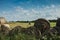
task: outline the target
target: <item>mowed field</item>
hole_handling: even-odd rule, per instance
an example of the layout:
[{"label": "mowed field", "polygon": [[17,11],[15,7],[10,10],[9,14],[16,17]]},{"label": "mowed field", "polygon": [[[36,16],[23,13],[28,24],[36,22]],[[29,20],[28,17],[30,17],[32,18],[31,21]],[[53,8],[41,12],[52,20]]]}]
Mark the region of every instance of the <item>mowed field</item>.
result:
[{"label": "mowed field", "polygon": [[[51,37],[49,36],[44,35],[46,36],[44,36],[38,35],[41,36],[41,39],[40,37],[37,39],[36,36],[37,35],[30,35],[20,32],[22,33],[15,34],[16,32],[12,35],[14,36],[7,36],[1,35],[0,38],[1,40],[40,40],[40,39],[47,40],[53,39],[53,40],[57,39],[60,40],[60,36],[52,35]],[[15,22],[9,22],[11,23],[7,23],[10,25],[11,29],[17,26],[22,26],[20,27],[26,28],[34,25],[34,23],[30,23],[32,24],[30,26],[29,23],[25,23]],[[51,27],[54,27],[56,24],[56,22],[50,22]],[[43,37],[44,37],[44,38],[43,39]]]},{"label": "mowed field", "polygon": [[[13,28],[17,26],[22,26],[20,27],[26,28],[34,25],[34,23],[28,24],[30,23],[24,23],[16,22],[13,22],[9,23],[10,27]],[[56,22],[50,22],[50,26],[53,27],[56,25]]]}]

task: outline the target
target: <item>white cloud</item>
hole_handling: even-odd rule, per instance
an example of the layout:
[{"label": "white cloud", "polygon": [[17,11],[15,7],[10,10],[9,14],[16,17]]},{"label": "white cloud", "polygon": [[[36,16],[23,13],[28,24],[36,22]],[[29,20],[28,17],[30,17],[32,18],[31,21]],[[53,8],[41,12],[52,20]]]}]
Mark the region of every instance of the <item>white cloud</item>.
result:
[{"label": "white cloud", "polygon": [[56,5],[51,5],[52,8],[56,7],[54,6]]},{"label": "white cloud", "polygon": [[[7,19],[12,20],[34,20],[40,18],[53,19],[57,19],[55,18],[60,17],[60,6],[58,5],[59,6],[53,5],[49,6],[46,6],[42,8],[36,9],[38,8],[25,9],[19,6],[18,7],[14,7],[14,10],[7,11],[3,11],[1,15],[0,13],[0,15],[4,16],[3,15],[6,17],[7,17]],[[8,18],[9,16],[11,18]]]},{"label": "white cloud", "polygon": [[[42,7],[39,11],[37,8],[33,9],[34,8],[26,10],[22,8],[22,10],[20,7],[19,11],[20,10],[19,12],[21,13],[25,13],[27,16],[26,15],[27,19],[29,16],[33,18],[35,17],[38,18],[40,17],[41,18],[54,19],[58,17],[60,17],[60,10],[59,12],[60,8],[59,6],[51,5],[52,6],[47,6],[43,8]],[[36,10],[35,11],[35,9],[36,9]]]}]

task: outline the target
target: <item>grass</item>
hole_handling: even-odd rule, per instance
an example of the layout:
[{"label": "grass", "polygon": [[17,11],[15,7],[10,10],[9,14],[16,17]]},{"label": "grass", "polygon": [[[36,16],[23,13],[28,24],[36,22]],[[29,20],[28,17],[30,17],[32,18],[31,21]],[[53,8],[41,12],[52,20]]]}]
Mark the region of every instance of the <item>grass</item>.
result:
[{"label": "grass", "polygon": [[[29,23],[22,23],[16,22],[14,23],[9,23],[10,27],[13,28],[16,26],[22,26],[24,28],[28,28],[26,27],[32,26],[35,24],[33,23],[32,22],[30,26]],[[53,27],[56,25],[56,22],[50,22],[50,26]]]},{"label": "grass", "polygon": [[52,27],[56,26],[56,22],[50,22],[50,26]]},{"label": "grass", "polygon": [[35,24],[33,23],[32,22],[30,26],[29,23],[21,23],[17,22],[15,23],[9,23],[10,27],[12,28],[16,26],[22,26],[24,28],[28,28],[26,27],[32,26]]}]

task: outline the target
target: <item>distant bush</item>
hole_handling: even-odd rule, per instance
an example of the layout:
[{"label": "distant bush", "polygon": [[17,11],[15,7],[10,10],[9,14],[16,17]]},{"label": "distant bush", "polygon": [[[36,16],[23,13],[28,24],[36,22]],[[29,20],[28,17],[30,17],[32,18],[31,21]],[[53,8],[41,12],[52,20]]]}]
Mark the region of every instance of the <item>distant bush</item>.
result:
[{"label": "distant bush", "polygon": [[51,22],[56,22],[58,20],[48,20]]}]

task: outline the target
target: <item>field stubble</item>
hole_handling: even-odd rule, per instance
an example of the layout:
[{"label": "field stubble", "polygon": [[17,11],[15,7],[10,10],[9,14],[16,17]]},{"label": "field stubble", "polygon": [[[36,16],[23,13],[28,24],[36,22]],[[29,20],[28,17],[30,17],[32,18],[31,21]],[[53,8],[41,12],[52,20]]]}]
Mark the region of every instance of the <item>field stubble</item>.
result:
[{"label": "field stubble", "polygon": [[[30,23],[22,23],[18,22],[12,23],[14,22],[8,24],[11,26],[9,27],[14,28],[16,26],[20,26],[24,28],[26,28],[34,25],[34,23],[28,24]],[[50,26],[52,27],[56,26],[56,22],[50,22]]]}]

